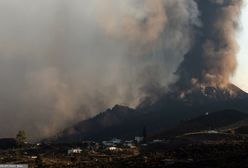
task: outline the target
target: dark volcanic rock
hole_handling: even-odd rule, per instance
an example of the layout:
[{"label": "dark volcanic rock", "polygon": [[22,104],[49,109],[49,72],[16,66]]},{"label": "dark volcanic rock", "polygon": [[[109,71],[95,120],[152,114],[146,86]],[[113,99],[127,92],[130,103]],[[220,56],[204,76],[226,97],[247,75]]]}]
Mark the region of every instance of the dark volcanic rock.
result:
[{"label": "dark volcanic rock", "polygon": [[[125,138],[130,138],[136,135],[142,135],[142,130],[145,126],[147,129],[148,135],[154,134],[166,129],[170,129],[178,125],[183,121],[188,120],[203,115],[207,112],[211,112],[220,111],[226,109],[235,109],[241,111],[248,111],[248,98],[247,94],[235,86],[230,84],[227,88],[200,87],[196,87],[192,89],[174,89],[163,96],[156,102],[150,103],[152,101],[145,101],[140,106],[135,109],[117,105],[113,108],[105,111],[90,119],[81,122],[72,127],[67,129],[58,136],[55,140],[64,141],[96,140],[108,139],[114,137]],[[221,116],[215,120],[221,121]],[[229,115],[228,110],[227,113],[222,115]]]},{"label": "dark volcanic rock", "polygon": [[110,109],[109,109],[105,111],[90,119],[80,122],[74,126],[67,129],[59,135],[56,139],[56,140],[61,141],[78,141],[87,139],[88,140],[95,140],[111,138],[114,136],[118,137],[122,137],[129,132],[130,132],[132,125],[128,125],[128,124],[132,124],[128,121],[133,120],[139,116],[140,115],[137,111],[128,107],[117,105]]},{"label": "dark volcanic rock", "polygon": [[248,114],[235,110],[221,110],[223,111],[219,111],[205,114],[190,120],[183,121],[176,127],[172,129],[168,130],[166,130],[156,135],[158,137],[167,137],[181,135],[185,133],[195,132],[202,131],[211,130],[215,130],[221,128],[243,121],[247,120],[248,116]]}]

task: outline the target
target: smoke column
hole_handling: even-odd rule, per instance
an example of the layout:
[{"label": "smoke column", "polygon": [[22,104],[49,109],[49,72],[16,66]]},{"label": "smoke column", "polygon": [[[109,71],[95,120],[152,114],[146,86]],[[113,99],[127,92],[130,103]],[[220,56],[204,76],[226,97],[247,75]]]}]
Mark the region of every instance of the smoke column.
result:
[{"label": "smoke column", "polygon": [[235,39],[235,33],[242,0],[122,0],[21,0],[1,0],[0,5],[0,18],[1,22],[0,33],[0,137],[13,137],[19,129],[26,129],[31,139],[48,137],[79,121],[86,119],[116,104],[122,104],[134,107],[148,97],[155,101],[168,90],[170,84],[175,83],[180,86],[190,86],[194,83],[216,86],[221,86],[229,83],[229,76],[234,72],[236,65],[235,55],[238,49]]},{"label": "smoke column", "polygon": [[48,137],[79,121],[86,119],[116,104],[122,104],[134,107],[146,96],[158,97],[162,92],[166,92],[167,85],[177,78],[173,75],[184,56],[190,49],[193,42],[194,33],[193,28],[200,26],[198,18],[198,11],[196,3],[192,0],[183,1],[179,0],[123,0],[39,0],[35,1],[31,0],[1,0],[0,5],[0,18],[1,22],[0,33],[0,127],[0,137],[14,137],[18,130],[23,129],[27,131],[31,139]]},{"label": "smoke column", "polygon": [[177,73],[180,77],[178,84],[184,87],[189,87],[193,84],[194,86],[199,85],[218,87],[222,88],[228,85],[230,76],[234,73],[237,65],[236,56],[238,50],[238,46],[235,37],[236,30],[237,30],[240,13],[241,12],[242,0],[196,0],[199,10],[201,14],[200,19],[202,23],[202,27],[198,29],[198,33],[195,45],[194,46],[186,56],[185,54],[184,60],[179,67]]}]

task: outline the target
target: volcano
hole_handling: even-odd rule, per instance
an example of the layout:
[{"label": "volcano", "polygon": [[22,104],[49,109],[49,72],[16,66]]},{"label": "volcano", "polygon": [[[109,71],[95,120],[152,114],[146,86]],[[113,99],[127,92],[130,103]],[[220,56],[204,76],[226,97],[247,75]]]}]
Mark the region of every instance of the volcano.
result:
[{"label": "volcano", "polygon": [[[203,115],[207,112],[209,113],[227,109],[235,109],[241,111],[248,112],[248,94],[232,84],[231,84],[224,88],[204,87],[196,87],[192,89],[178,89],[174,88],[174,90],[167,93],[154,103],[150,103],[149,99],[141,104],[135,110],[128,107],[118,105],[101,113],[90,119],[82,121],[73,126],[68,128],[58,135],[56,136],[55,140],[65,142],[87,140],[101,140],[115,137],[124,138],[130,138],[134,136],[142,135],[142,129],[146,127],[150,135],[155,134],[167,129],[170,129],[180,124],[182,121],[187,120]],[[225,116],[223,113],[223,119]]]},{"label": "volcano", "polygon": [[[98,140],[116,137],[123,138],[128,138],[136,135],[140,135],[145,126],[149,133],[153,134],[162,130],[174,127],[184,120],[188,120],[207,113],[229,109],[239,110],[244,112],[248,110],[248,94],[243,91],[234,85],[230,83],[230,78],[234,73],[237,66],[237,62],[236,57],[238,50],[237,48],[238,44],[235,37],[243,0],[194,0],[195,7],[190,6],[189,11],[197,9],[200,14],[198,18],[199,22],[198,26],[191,27],[193,39],[189,51],[183,54],[183,59],[180,63],[175,73],[177,80],[168,86],[168,90],[165,94],[163,89],[159,91],[159,97],[155,99],[152,95],[144,100],[134,109],[118,105],[111,109],[109,109],[90,119],[79,123],[72,127],[65,130],[57,139],[62,141],[65,140],[82,140],[89,139]],[[153,81],[148,79],[149,87]],[[182,25],[185,28],[192,24]],[[167,55],[167,53],[159,53],[163,55]]]}]

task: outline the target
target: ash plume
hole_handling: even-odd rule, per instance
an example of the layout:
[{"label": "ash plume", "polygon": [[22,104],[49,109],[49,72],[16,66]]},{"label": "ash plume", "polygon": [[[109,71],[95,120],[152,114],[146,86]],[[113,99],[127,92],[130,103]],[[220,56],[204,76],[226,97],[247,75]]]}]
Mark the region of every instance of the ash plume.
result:
[{"label": "ash plume", "polygon": [[238,46],[237,42],[235,38],[235,34],[237,29],[243,0],[196,0],[200,13],[201,13],[199,18],[202,23],[202,27],[197,30],[196,42],[190,52],[184,56],[184,59],[177,71],[177,75],[179,75],[179,79],[177,85],[185,87],[200,86],[204,87],[206,86],[217,87],[222,88],[227,86],[230,82],[230,78],[235,71],[237,64],[236,56],[238,51]]},{"label": "ash plume", "polygon": [[230,76],[236,68],[236,62],[235,55],[238,48],[234,37],[242,0],[120,0],[35,0],[2,0],[0,3],[1,19],[0,36],[0,125],[0,137],[14,136],[19,129],[26,129],[31,139],[51,136],[72,124],[95,115],[116,104],[121,104],[135,107],[149,96],[154,102],[170,89],[170,83],[181,87],[190,86],[194,83],[201,85],[222,86],[228,84]]},{"label": "ash plume", "polygon": [[125,1],[119,0],[74,0],[70,1],[64,0],[22,0],[0,1],[1,20],[0,35],[0,104],[0,127],[0,137],[14,137],[19,128],[26,130],[32,139],[48,137],[79,121],[86,119],[116,104],[122,104],[134,107],[146,96],[158,97],[161,91],[165,92],[169,83],[175,80],[173,73],[183,58],[183,55],[190,50],[193,39],[193,32],[192,27],[199,25],[197,5],[193,0],[182,1],[178,0],[129,0]]}]

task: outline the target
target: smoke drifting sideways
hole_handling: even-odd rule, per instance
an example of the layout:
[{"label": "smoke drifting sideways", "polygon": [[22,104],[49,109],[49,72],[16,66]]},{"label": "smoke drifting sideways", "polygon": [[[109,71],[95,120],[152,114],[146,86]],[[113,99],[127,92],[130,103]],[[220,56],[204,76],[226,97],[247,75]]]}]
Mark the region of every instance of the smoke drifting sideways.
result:
[{"label": "smoke drifting sideways", "polygon": [[0,122],[0,137],[13,137],[19,129],[25,129],[32,140],[48,137],[60,131],[64,128],[76,122],[90,117],[116,104],[135,106],[146,96],[159,96],[162,88],[165,93],[168,84],[176,80],[174,73],[184,56],[190,49],[194,39],[194,29],[201,24],[198,18],[199,14],[196,3],[192,0],[183,1],[179,0],[130,0],[123,1],[119,0],[44,0],[40,1],[26,0],[1,0],[0,5],[0,18],[1,22],[0,33]]},{"label": "smoke drifting sideways", "polygon": [[[199,87],[203,88],[208,87],[227,88],[230,83],[229,79],[234,73],[237,65],[236,56],[239,48],[236,39],[236,32],[238,28],[239,24],[239,18],[243,1],[241,0],[196,0],[199,10],[201,14],[199,19],[201,20],[202,24],[198,31],[198,35],[195,37],[197,42],[195,43],[193,48],[191,49],[189,53],[185,55],[184,60],[179,67],[177,73],[180,77],[177,83],[179,87],[189,88],[194,87]],[[195,61],[198,64],[194,64]]]},{"label": "smoke drifting sideways", "polygon": [[116,104],[123,104],[135,107],[143,97],[160,95],[162,88],[164,93],[169,83],[176,81],[173,74],[182,60],[184,55],[189,51],[194,40],[194,28],[200,26],[199,15],[196,3],[192,0],[183,1],[179,0],[129,0],[125,1],[117,0],[70,0],[44,0],[40,1],[26,0],[1,0],[0,5],[0,80],[0,137],[13,137],[19,129],[25,129],[33,140],[48,137],[58,132],[64,128],[76,122],[90,117]]}]

